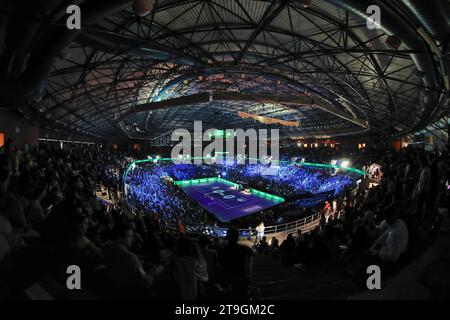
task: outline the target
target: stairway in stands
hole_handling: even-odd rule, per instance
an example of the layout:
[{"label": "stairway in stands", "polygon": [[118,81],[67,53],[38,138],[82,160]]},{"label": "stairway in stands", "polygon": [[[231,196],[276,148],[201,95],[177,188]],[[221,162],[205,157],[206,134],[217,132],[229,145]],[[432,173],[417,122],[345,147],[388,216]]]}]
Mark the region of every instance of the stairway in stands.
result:
[{"label": "stairway in stands", "polygon": [[291,300],[308,299],[312,300],[327,299],[345,299],[349,296],[361,290],[350,277],[344,276],[338,272],[329,272],[310,270],[301,271],[294,268],[293,266],[285,264],[278,259],[264,254],[257,254],[255,258],[255,272],[254,283],[260,290],[260,298],[263,300]]}]

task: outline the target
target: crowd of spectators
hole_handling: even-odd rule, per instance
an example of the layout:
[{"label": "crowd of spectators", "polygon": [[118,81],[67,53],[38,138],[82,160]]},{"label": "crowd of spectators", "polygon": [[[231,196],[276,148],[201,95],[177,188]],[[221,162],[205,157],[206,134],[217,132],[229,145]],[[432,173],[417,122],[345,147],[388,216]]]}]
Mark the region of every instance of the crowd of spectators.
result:
[{"label": "crowd of spectators", "polygon": [[[49,296],[58,299],[76,298],[75,294],[81,294],[83,298],[173,298],[188,299],[222,297],[232,293],[234,297],[245,297],[246,293],[241,284],[249,282],[251,250],[237,244],[236,230],[229,233],[227,240],[204,238],[197,242],[186,236],[181,228],[173,230],[159,214],[134,215],[120,205],[105,205],[96,196],[95,189],[98,182],[116,185],[128,160],[123,154],[82,146],[68,146],[63,149],[42,147],[21,153],[8,142],[2,150],[0,160],[0,298],[39,299]],[[78,266],[82,272],[80,291],[69,291],[66,286],[68,266]],[[229,264],[230,257],[243,262],[242,269]]]},{"label": "crowd of spectators", "polygon": [[375,160],[379,163],[382,171],[383,179],[373,184],[368,181],[362,184],[357,194],[336,205],[327,204],[323,210],[331,214],[321,222],[321,227],[307,233],[290,234],[280,245],[272,243],[270,247],[263,243],[264,252],[278,257],[283,261],[301,270],[320,269],[324,268],[341,269],[345,272],[366,279],[365,268],[372,264],[383,266],[386,276],[398,270],[426,247],[432,239],[442,218],[449,208],[448,180],[450,166],[447,148],[439,152],[426,152],[422,149],[407,147],[396,153],[390,152]]},{"label": "crowd of spectators", "polygon": [[[182,165],[186,171],[180,170],[179,165],[148,165],[146,166],[139,166],[130,171],[126,179],[128,203],[132,208],[141,214],[146,214],[155,215],[167,221],[175,221],[182,220],[185,224],[194,225],[205,225],[210,221],[209,217],[202,207],[195,202],[190,200],[186,194],[181,189],[174,185],[171,179],[181,179],[193,179],[211,175],[202,170],[196,170],[195,166]],[[173,178],[168,175],[173,173]]]},{"label": "crowd of spectators", "polygon": [[281,164],[273,174],[263,174],[267,167],[261,163],[257,165],[247,165],[237,170],[231,170],[231,176],[238,178],[243,177],[252,184],[260,186],[277,194],[287,196],[297,196],[303,194],[318,194],[332,191],[336,197],[346,188],[355,184],[355,178],[350,177],[348,173],[344,172],[338,173],[334,173],[329,169],[313,169],[306,166],[300,166],[296,164]]},{"label": "crowd of spectators", "polygon": [[[147,181],[148,170],[165,170],[160,165],[133,170],[134,185],[143,185],[151,191],[150,214],[132,214],[122,204],[104,205],[95,195],[96,186],[101,183],[111,186],[120,185],[123,171],[130,161],[126,154],[102,150],[97,147],[71,146],[62,149],[43,146],[24,152],[14,149],[8,141],[1,151],[0,162],[0,293],[1,297],[27,298],[29,287],[49,279],[55,283],[49,291],[56,297],[69,298],[71,293],[66,290],[67,266],[78,265],[83,270],[82,291],[94,297],[102,297],[208,299],[228,296],[246,298],[253,271],[253,250],[238,243],[239,232],[231,227],[225,239],[202,236],[199,240],[188,237],[181,221],[189,221],[189,215],[198,218],[193,207],[181,207],[172,195],[176,194],[183,200],[183,193],[163,181],[156,185]],[[448,210],[448,150],[437,153],[427,153],[420,149],[406,148],[397,153],[389,153],[377,160],[383,172],[381,183],[368,188],[363,184],[356,196],[347,196],[336,206],[330,205],[328,209],[335,212],[319,228],[307,233],[290,234],[282,241],[262,237],[257,245],[257,251],[272,254],[302,270],[310,268],[343,267],[346,271],[357,274],[366,263],[377,263],[393,269],[411,257],[423,246],[439,220],[439,213]],[[146,203],[138,190],[132,190],[131,202]],[[167,224],[167,212],[179,220],[177,230]],[[170,206],[154,206],[168,200],[170,196]],[[168,172],[152,172],[162,177]]]},{"label": "crowd of spectators", "polygon": [[[313,169],[292,164],[282,164],[273,175],[264,175],[263,173],[268,167],[262,164],[238,164],[234,162],[228,162],[224,164],[217,164],[212,166],[158,162],[156,163],[141,164],[132,168],[127,175],[127,188],[128,202],[132,208],[143,213],[156,214],[170,221],[182,220],[191,225],[207,225],[207,222],[214,223],[213,219],[195,202],[190,199],[177,187],[173,185],[172,180],[186,180],[217,176],[221,176],[232,181],[277,195],[284,196],[288,203],[282,206],[283,210],[294,207],[300,212],[300,208],[306,206],[316,207],[324,202],[328,196],[335,197],[341,196],[345,190],[355,186],[356,178],[344,172],[336,174],[327,169]],[[267,210],[261,214],[264,218],[274,222],[272,210]],[[294,200],[303,195],[309,198],[299,202]],[[307,201],[316,198],[320,201]],[[276,210],[279,216],[280,210]]]}]

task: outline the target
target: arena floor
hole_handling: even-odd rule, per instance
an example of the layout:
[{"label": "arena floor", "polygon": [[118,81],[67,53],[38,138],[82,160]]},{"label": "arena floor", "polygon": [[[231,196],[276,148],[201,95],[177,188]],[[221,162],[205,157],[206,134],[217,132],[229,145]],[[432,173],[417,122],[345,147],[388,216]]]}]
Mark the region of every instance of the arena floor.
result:
[{"label": "arena floor", "polygon": [[181,187],[187,195],[200,204],[204,208],[222,222],[228,222],[234,219],[249,215],[253,213],[276,205],[280,203],[280,201],[240,190],[225,183],[216,181],[189,185],[182,185]]}]

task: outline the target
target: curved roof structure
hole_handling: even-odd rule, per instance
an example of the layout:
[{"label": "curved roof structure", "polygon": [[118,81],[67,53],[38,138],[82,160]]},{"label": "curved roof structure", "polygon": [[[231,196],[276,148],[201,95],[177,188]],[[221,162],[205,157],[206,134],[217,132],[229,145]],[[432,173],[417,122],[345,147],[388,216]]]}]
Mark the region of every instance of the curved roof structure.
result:
[{"label": "curved roof structure", "polygon": [[[111,139],[132,138],[152,139],[178,128],[190,128],[195,120],[202,120],[204,128],[243,128],[267,126],[280,129],[282,136],[301,137],[363,134],[400,136],[422,128],[448,113],[450,6],[449,0],[427,2],[404,0],[387,1],[371,0],[220,0],[150,1],[154,9],[142,17],[134,13],[132,0],[80,0],[82,30],[67,30],[65,8],[74,1],[52,0],[34,4],[25,9],[14,3],[3,4],[0,21],[8,28],[0,37],[1,86],[4,90],[0,97],[2,104],[18,110],[48,128]],[[377,29],[369,29],[367,23],[367,8],[375,3],[381,9],[381,20]],[[240,112],[262,117],[300,123],[295,127],[274,123],[268,125],[253,118],[240,116]],[[22,16],[22,26],[16,20],[18,14]]]}]

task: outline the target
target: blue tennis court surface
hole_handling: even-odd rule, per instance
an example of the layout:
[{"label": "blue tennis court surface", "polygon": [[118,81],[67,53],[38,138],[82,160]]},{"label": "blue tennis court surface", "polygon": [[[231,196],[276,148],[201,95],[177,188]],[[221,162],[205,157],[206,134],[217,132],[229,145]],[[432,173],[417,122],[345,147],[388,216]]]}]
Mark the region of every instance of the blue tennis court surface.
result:
[{"label": "blue tennis court surface", "polygon": [[249,215],[255,212],[272,207],[282,202],[276,199],[270,199],[253,193],[249,193],[238,189],[234,186],[221,182],[209,182],[186,185],[180,185],[184,192],[208,211],[212,214],[219,220],[223,222],[228,222],[234,219]]}]

